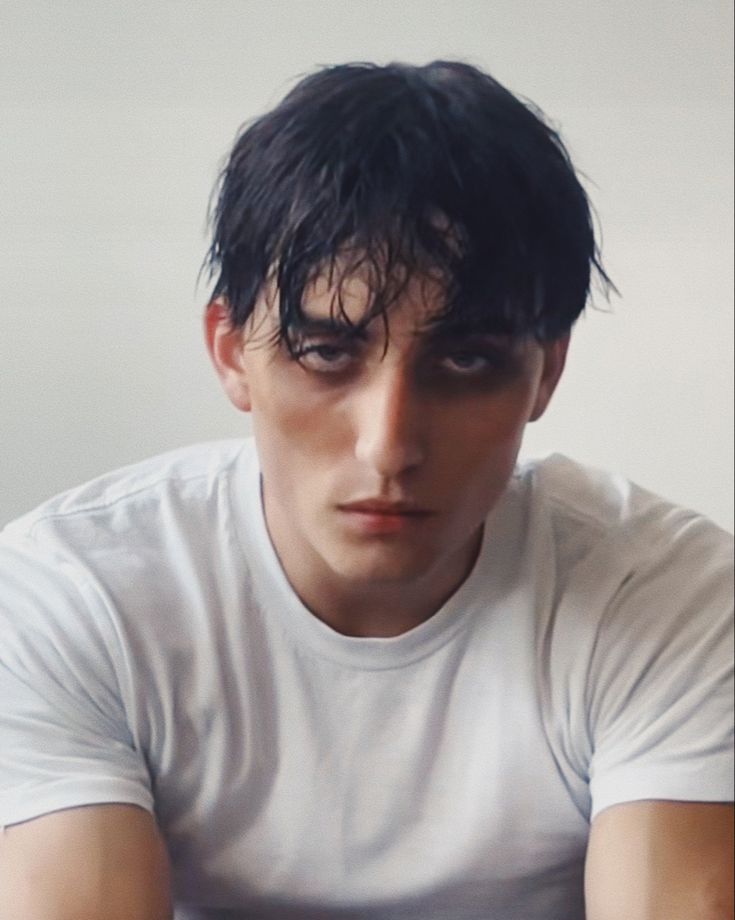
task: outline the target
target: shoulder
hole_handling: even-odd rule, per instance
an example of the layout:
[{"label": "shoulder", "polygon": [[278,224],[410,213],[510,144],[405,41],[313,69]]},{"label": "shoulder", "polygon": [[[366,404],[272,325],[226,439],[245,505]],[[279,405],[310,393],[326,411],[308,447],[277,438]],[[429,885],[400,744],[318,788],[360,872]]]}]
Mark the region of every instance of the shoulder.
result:
[{"label": "shoulder", "polygon": [[637,485],[621,475],[586,466],[558,454],[540,460],[531,461],[519,467],[518,478],[528,484],[532,508],[547,527],[559,573],[563,575],[583,564],[616,572],[622,582],[633,574],[655,569],[665,573],[668,566],[672,578],[680,577],[686,571],[689,578],[706,579],[725,575],[732,570],[733,537],[700,513],[678,505]]},{"label": "shoulder", "polygon": [[6,526],[0,534],[0,553],[12,551],[29,553],[40,561],[46,555],[58,562],[60,556],[76,554],[92,558],[104,547],[122,547],[164,538],[166,533],[191,523],[193,528],[201,525],[202,520],[228,504],[227,491],[240,468],[254,461],[254,448],[251,440],[229,440],[204,443],[174,450],[110,472],[55,496]]},{"label": "shoulder", "polygon": [[14,698],[22,699],[22,687],[49,687],[47,697],[57,699],[57,687],[78,700],[90,693],[96,707],[116,714],[111,724],[123,724],[120,699],[130,706],[139,704],[140,686],[167,685],[172,666],[189,661],[192,646],[203,648],[211,630],[207,619],[240,607],[226,603],[228,585],[242,581],[241,556],[232,540],[232,518],[239,513],[232,499],[241,476],[256,461],[248,440],[196,445],[114,471],[56,497],[8,525],[0,535],[0,665],[0,674],[14,681]]},{"label": "shoulder", "polygon": [[731,742],[733,565],[732,536],[700,514],[660,498],[621,477],[594,471],[559,456],[523,467],[518,474],[526,477],[536,529],[546,534],[544,548],[554,560],[554,593],[540,622],[540,648],[551,708],[550,722],[560,730],[577,772],[591,784],[594,814],[616,802],[647,798],[726,800],[731,794]]},{"label": "shoulder", "polygon": [[585,467],[565,458],[556,456],[521,467],[518,475],[526,481],[536,555],[545,554],[553,588],[545,627],[557,637],[556,647],[567,652],[571,662],[579,662],[579,652],[585,648],[591,657],[629,662],[647,654],[658,654],[663,646],[676,638],[706,635],[723,639],[731,625],[733,586],[733,537],[701,514],[672,503],[618,476]]},{"label": "shoulder", "polygon": [[212,442],[180,449],[117,470],[60,494],[8,525],[0,534],[0,614],[20,625],[41,618],[45,624],[54,621],[86,630],[91,618],[100,623],[114,611],[126,609],[139,612],[174,595],[197,561],[206,569],[206,561],[230,535],[234,514],[232,496],[243,473],[256,463],[251,441]]},{"label": "shoulder", "polygon": [[228,440],[203,443],[173,450],[115,470],[54,496],[26,514],[8,524],[1,534],[6,539],[35,533],[46,524],[107,512],[113,514],[117,505],[146,504],[152,494],[165,492],[182,493],[191,484],[197,484],[202,492],[211,491],[242,455],[253,451],[251,440]]}]

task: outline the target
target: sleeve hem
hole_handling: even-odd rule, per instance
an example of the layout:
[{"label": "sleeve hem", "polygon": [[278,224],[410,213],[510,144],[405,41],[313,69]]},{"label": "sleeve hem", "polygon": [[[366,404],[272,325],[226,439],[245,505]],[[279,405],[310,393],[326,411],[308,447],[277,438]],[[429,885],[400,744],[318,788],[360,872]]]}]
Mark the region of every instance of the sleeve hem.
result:
[{"label": "sleeve hem", "polygon": [[711,773],[705,778],[701,776],[688,778],[682,776],[680,772],[653,771],[639,774],[632,771],[615,772],[601,781],[591,783],[592,801],[590,820],[594,819],[601,811],[614,805],[643,800],[664,800],[708,803],[733,801],[734,795],[732,768],[726,768],[722,772]]},{"label": "sleeve hem", "polygon": [[83,788],[57,788],[44,792],[37,790],[25,790],[22,796],[16,793],[11,796],[0,796],[0,829],[47,815],[51,813],[77,807],[107,804],[126,804],[139,806],[149,813],[154,814],[154,804],[152,794],[137,787],[117,784],[101,784],[97,786],[87,785]]}]

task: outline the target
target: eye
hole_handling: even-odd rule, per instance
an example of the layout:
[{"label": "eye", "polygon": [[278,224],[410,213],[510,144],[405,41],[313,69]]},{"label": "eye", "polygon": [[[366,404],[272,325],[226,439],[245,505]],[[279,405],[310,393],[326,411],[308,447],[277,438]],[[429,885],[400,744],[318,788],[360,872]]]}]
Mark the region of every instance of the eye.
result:
[{"label": "eye", "polygon": [[477,374],[498,368],[498,362],[489,355],[470,351],[458,351],[447,355],[442,358],[440,363],[444,368],[453,373],[466,375]]},{"label": "eye", "polygon": [[336,373],[347,369],[354,357],[351,350],[343,346],[322,343],[320,344],[302,345],[295,353],[295,357],[301,365],[309,370],[327,373]]}]

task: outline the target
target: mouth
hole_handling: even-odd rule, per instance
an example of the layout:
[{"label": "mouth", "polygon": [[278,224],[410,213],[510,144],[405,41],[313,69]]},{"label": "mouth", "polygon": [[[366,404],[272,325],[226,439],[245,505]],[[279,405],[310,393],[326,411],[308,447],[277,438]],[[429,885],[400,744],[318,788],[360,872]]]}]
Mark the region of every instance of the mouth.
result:
[{"label": "mouth", "polygon": [[410,502],[401,501],[393,502],[377,499],[369,499],[351,503],[338,505],[339,509],[347,512],[394,516],[398,515],[413,516],[425,516],[433,514],[434,512]]},{"label": "mouth", "polygon": [[381,500],[367,500],[337,506],[338,510],[344,514],[354,528],[363,533],[376,534],[384,534],[399,533],[410,529],[434,516],[435,512],[408,502],[388,502]]}]

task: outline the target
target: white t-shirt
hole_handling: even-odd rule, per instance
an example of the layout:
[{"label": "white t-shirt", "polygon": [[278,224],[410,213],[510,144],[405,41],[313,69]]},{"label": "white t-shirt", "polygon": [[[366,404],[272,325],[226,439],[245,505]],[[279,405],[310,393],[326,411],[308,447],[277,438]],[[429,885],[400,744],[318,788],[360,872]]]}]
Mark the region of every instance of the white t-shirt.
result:
[{"label": "white t-shirt", "polygon": [[268,538],[261,506],[257,457],[252,441],[204,444],[129,467],[54,499],[7,527],[0,538],[0,826],[81,804],[125,801],[155,812],[170,851],[178,920],[581,920],[583,863],[591,817],[612,804],[643,798],[716,801],[732,798],[731,540],[711,523],[628,484],[556,456],[520,468],[487,523],[480,556],[470,577],[433,618],[398,638],[356,638],[339,635],[306,610],[289,586]]}]

